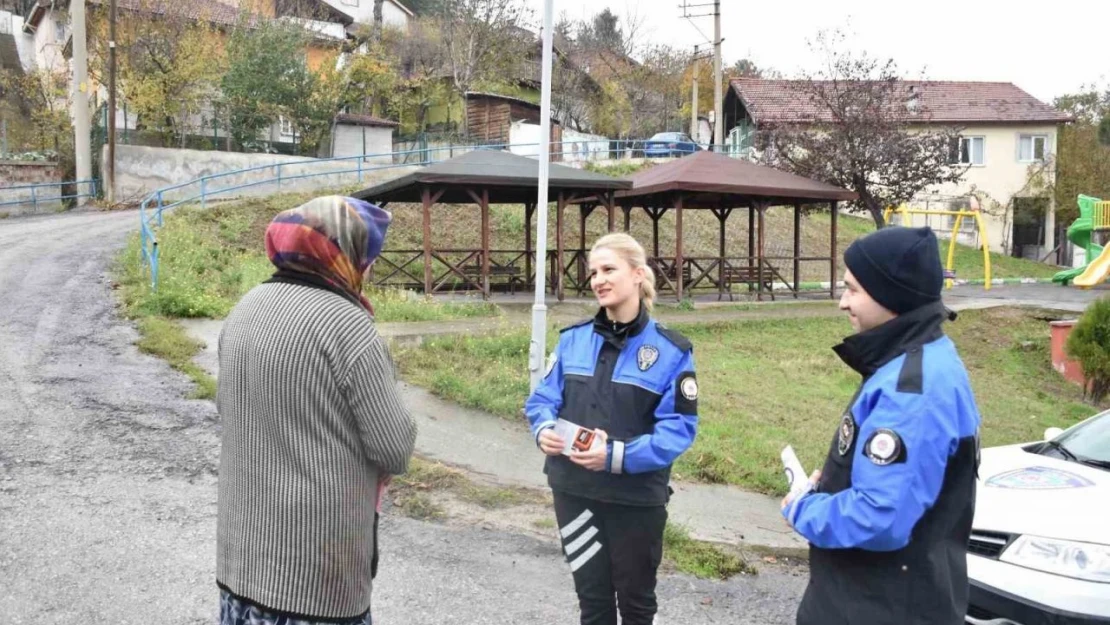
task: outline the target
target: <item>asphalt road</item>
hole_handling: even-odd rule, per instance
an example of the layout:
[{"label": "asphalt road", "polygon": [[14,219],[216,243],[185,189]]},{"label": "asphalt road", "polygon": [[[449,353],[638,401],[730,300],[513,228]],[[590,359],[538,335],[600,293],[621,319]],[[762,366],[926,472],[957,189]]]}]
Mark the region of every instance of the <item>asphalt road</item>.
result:
[{"label": "asphalt road", "polygon": [[[217,611],[217,590],[214,584],[216,485],[219,426],[213,403],[186,399],[190,382],[165,364],[136,350],[134,328],[118,316],[109,273],[111,262],[137,224],[136,212],[80,213],[0,220],[0,624],[107,623],[214,624]],[[375,591],[375,623],[575,623],[576,611],[570,576],[554,542],[467,524],[438,524],[388,516],[382,527],[383,560]],[[741,577],[725,582],[706,582],[679,575],[662,578],[660,623],[790,624],[805,578],[793,570],[770,568],[755,577]]]}]

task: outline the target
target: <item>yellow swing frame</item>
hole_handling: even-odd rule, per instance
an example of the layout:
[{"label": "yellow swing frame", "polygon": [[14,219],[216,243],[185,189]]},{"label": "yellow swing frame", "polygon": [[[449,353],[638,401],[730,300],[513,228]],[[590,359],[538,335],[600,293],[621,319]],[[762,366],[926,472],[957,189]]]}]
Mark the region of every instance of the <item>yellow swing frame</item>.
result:
[{"label": "yellow swing frame", "polygon": [[956,218],[949,243],[945,271],[945,287],[950,289],[953,285],[954,266],[954,254],[958,235],[964,217],[975,219],[981,238],[984,266],[984,290],[991,290],[991,267],[989,249],[989,244],[980,211],[966,211],[936,210],[909,208],[903,205],[897,208],[889,207],[884,211],[884,223],[889,225],[891,214],[910,215],[914,214],[955,216]]}]

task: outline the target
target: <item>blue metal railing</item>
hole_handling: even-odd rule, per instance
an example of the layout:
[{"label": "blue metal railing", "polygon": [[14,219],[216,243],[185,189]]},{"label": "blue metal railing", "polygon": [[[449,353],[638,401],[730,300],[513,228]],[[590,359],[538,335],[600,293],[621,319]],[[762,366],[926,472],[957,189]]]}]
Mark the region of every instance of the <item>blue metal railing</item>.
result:
[{"label": "blue metal railing", "polygon": [[[144,263],[150,270],[151,288],[157,291],[160,254],[155,228],[164,225],[164,212],[183,204],[198,203],[205,208],[209,199],[234,192],[265,185],[276,185],[275,192],[280,192],[283,183],[311,178],[357,174],[357,183],[362,183],[365,174],[390,169],[425,166],[475,150],[507,150],[530,157],[538,157],[539,143],[431,146],[411,150],[322,159],[309,159],[270,164],[205,176],[183,183],[160,188],[143,199],[139,207],[141,254]],[[621,160],[628,158],[669,158],[689,154],[676,148],[662,147],[645,149],[646,140],[598,140],[554,143],[552,155],[563,159],[556,164]],[[331,163],[339,163],[341,168],[292,175],[282,174],[294,168],[314,167]],[[273,175],[248,182],[234,183],[233,179],[260,173],[271,169]],[[707,146],[712,151],[738,156],[729,146]],[[218,186],[221,181],[232,182],[227,186]],[[166,201],[170,196],[177,197],[172,201]],[[407,160],[415,155],[416,161]]]},{"label": "blue metal railing", "polygon": [[[40,203],[63,202],[67,200],[75,200],[81,198],[96,198],[98,181],[95,179],[78,181],[69,181],[0,187],[0,193],[4,198],[11,197],[16,198],[0,200],[0,208],[7,206],[20,206],[30,204],[36,212]],[[63,188],[71,186],[75,188],[75,192],[71,194],[63,194]],[[88,188],[87,192],[82,192],[82,188]],[[58,195],[50,195],[51,191]]]}]

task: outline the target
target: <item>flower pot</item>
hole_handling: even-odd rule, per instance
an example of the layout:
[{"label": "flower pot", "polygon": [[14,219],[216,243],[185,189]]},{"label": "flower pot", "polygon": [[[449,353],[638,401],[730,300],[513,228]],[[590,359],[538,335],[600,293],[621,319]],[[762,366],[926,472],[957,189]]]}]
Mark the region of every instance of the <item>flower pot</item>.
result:
[{"label": "flower pot", "polygon": [[1061,320],[1051,322],[1051,357],[1053,368],[1068,380],[1080,386],[1085,386],[1086,381],[1080,364],[1076,361],[1068,358],[1065,349],[1067,338],[1078,320]]}]

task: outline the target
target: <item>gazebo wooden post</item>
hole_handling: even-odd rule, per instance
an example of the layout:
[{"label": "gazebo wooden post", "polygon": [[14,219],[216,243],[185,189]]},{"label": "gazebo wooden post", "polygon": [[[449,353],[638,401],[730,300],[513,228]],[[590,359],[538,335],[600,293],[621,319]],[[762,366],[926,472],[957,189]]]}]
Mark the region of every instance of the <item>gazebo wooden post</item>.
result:
[{"label": "gazebo wooden post", "polygon": [[483,298],[488,300],[491,294],[490,287],[490,223],[489,190],[486,188],[482,190],[480,206],[481,207],[482,227],[481,239],[482,241],[482,284]]},{"label": "gazebo wooden post", "polygon": [[765,213],[768,206],[764,201],[757,204],[758,218],[758,240],[757,257],[758,267],[757,300],[762,302],[763,289],[765,242]]},{"label": "gazebo wooden post", "polygon": [[725,208],[720,204],[717,208],[713,209],[713,214],[718,217],[720,223],[719,240],[718,281],[719,301],[724,293],[725,278],[727,263],[726,234],[726,222],[733,209],[731,208]]},{"label": "gazebo wooden post", "polygon": [[424,261],[424,291],[425,295],[430,295],[432,291],[432,269],[431,264],[432,260],[431,239],[431,191],[428,187],[424,187],[421,191],[423,210],[423,239]]},{"label": "gazebo wooden post", "polygon": [[607,212],[607,217],[608,221],[607,225],[609,234],[615,231],[615,207],[614,192],[609,192],[604,195]]},{"label": "gazebo wooden post", "polygon": [[[525,206],[525,270],[525,285],[532,279],[532,268],[533,262],[532,255],[533,251],[531,223],[533,215],[535,211],[535,203],[526,203]],[[542,276],[536,276],[539,280]]]},{"label": "gazebo wooden post", "polygon": [[838,230],[838,201],[831,201],[831,215],[830,258],[830,298],[836,300],[837,269],[837,252]]},{"label": "gazebo wooden post", "polygon": [[564,278],[563,253],[564,249],[563,226],[563,214],[565,205],[564,201],[565,199],[564,192],[560,191],[558,195],[557,203],[556,224],[556,257],[554,265],[556,269],[556,289],[558,301],[563,301],[565,297],[564,288]]},{"label": "gazebo wooden post", "polygon": [[793,249],[794,249],[793,270],[794,296],[796,300],[799,296],[800,280],[800,269],[801,243],[801,236],[800,232],[801,224],[801,204],[797,202],[794,205],[794,242]]},{"label": "gazebo wooden post", "polygon": [[589,216],[593,211],[596,205],[592,204],[579,204],[580,222],[580,246],[575,260],[577,280],[577,284],[576,293],[580,295],[583,292],[582,287],[585,277],[585,272],[584,261],[586,250],[586,223]]},{"label": "gazebo wooden post", "polygon": [[757,204],[749,204],[748,218],[748,263],[749,271],[755,267],[755,231],[756,227],[755,216],[757,208]]},{"label": "gazebo wooden post", "polygon": [[675,265],[677,290],[677,298],[680,303],[682,301],[684,286],[684,274],[683,267],[684,263],[683,252],[683,197],[680,193],[676,199],[675,203],[676,215],[676,252]]},{"label": "gazebo wooden post", "polygon": [[624,215],[624,232],[629,233],[630,231],[631,215],[633,207],[629,205],[623,205],[622,208]]},{"label": "gazebo wooden post", "polygon": [[645,209],[651,217],[653,221],[653,255],[657,260],[659,257],[659,220],[663,214],[658,209],[654,208],[650,209]]}]

